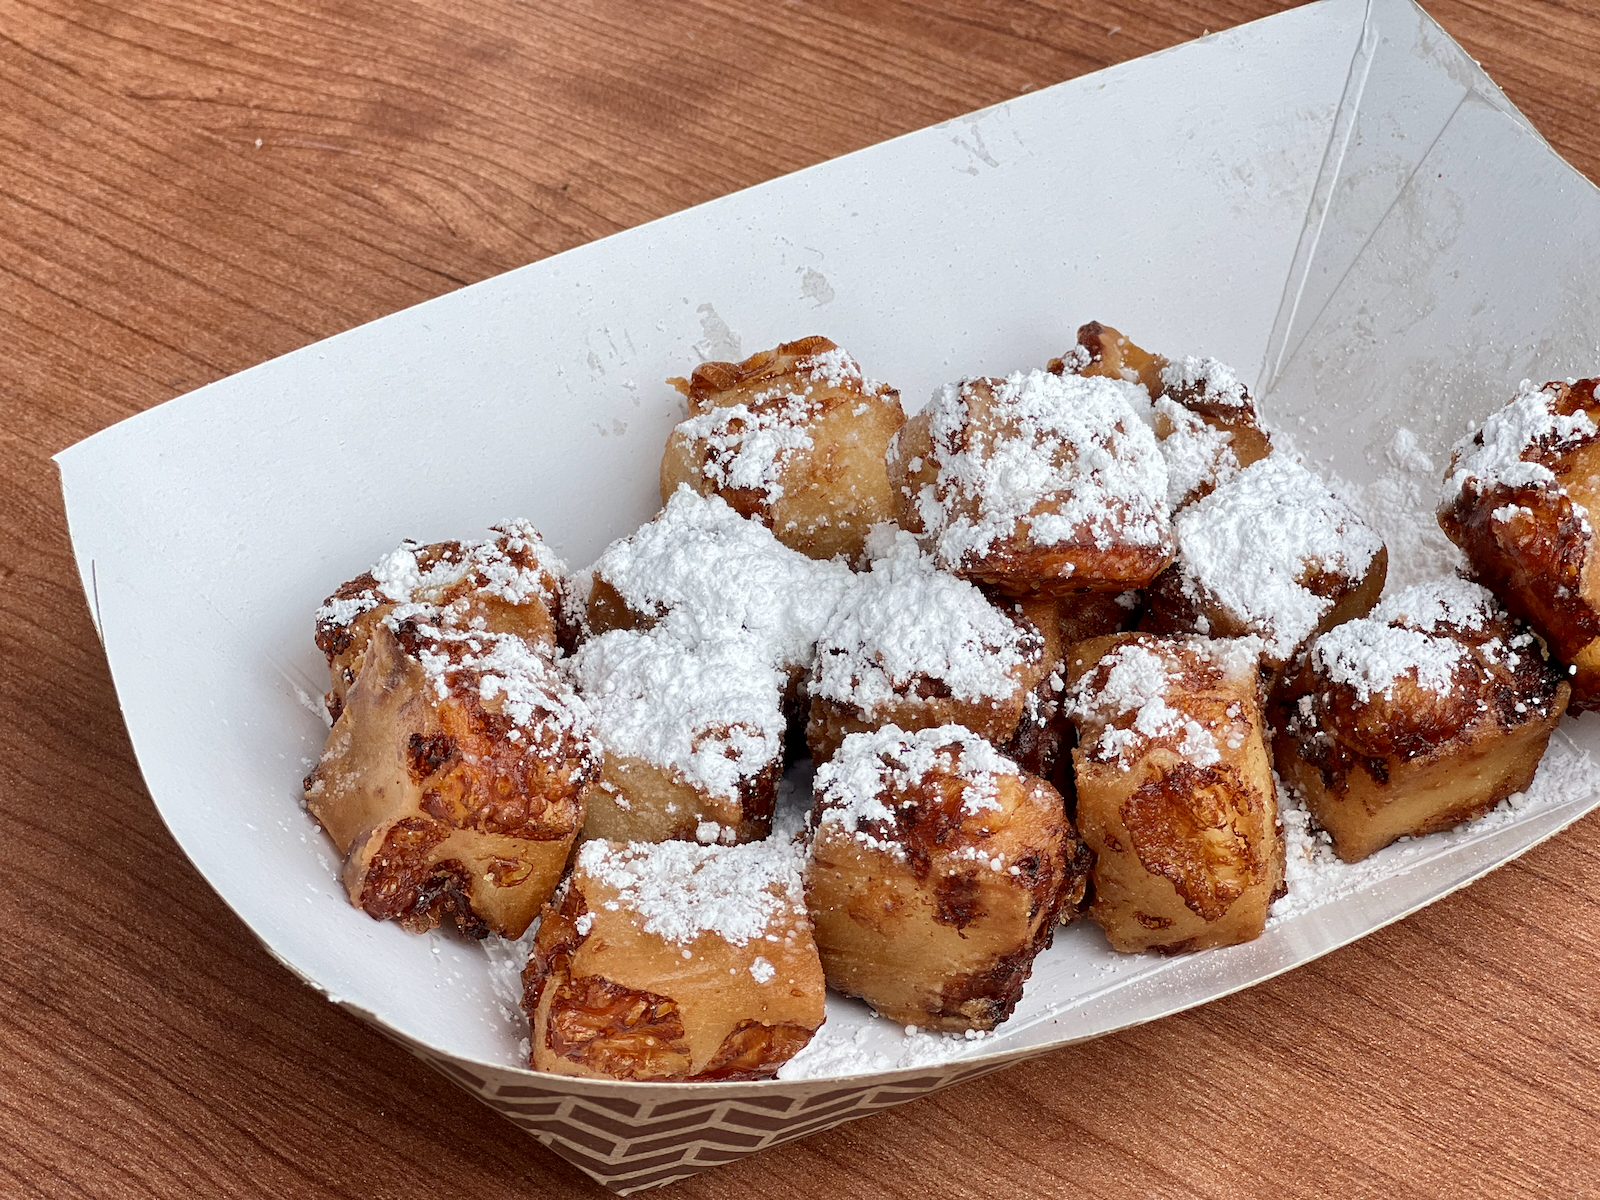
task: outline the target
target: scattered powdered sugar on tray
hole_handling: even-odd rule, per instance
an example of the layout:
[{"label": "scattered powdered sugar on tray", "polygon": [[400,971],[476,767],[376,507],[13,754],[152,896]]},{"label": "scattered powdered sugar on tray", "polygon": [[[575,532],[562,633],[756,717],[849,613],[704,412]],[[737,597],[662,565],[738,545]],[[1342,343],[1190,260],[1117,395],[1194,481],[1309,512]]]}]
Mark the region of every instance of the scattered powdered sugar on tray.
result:
[{"label": "scattered powdered sugar on tray", "polygon": [[1314,567],[1359,580],[1384,544],[1325,483],[1296,460],[1274,454],[1251,465],[1181,512],[1175,520],[1181,558],[1189,580],[1203,599],[1220,606],[1264,638],[1269,655],[1280,660],[1288,658],[1309,635],[1334,602],[1304,587],[1300,577]]},{"label": "scattered powdered sugar on tray", "polygon": [[920,551],[912,535],[896,531],[890,544],[875,534],[869,547],[880,554],[868,571],[857,576],[824,628],[819,644],[812,694],[867,710],[893,701],[921,678],[943,683],[955,700],[973,702],[1009,697],[1019,686],[1014,671],[1038,653],[1036,636],[995,607],[974,585],[944,571]]},{"label": "scattered powdered sugar on tray", "polygon": [[1506,827],[1526,817],[1592,795],[1599,769],[1588,753],[1559,729],[1552,738],[1527,792],[1513,794],[1483,818],[1442,833],[1401,840],[1356,863],[1346,863],[1335,855],[1330,836],[1319,830],[1297,796],[1279,782],[1279,806],[1286,847],[1285,879],[1289,891],[1271,907],[1267,929],[1333,902],[1458,846]]},{"label": "scattered powdered sugar on tray", "polygon": [[780,703],[784,680],[760,643],[744,636],[698,646],[686,645],[667,630],[650,631],[614,630],[584,644],[570,661],[571,670],[594,717],[595,731],[607,751],[673,770],[706,794],[737,799],[741,783],[781,760],[786,726]]},{"label": "scattered powdered sugar on tray", "polygon": [[899,1040],[884,1046],[885,1038],[876,1021],[852,1025],[835,1023],[831,1018],[796,1055],[778,1069],[777,1078],[781,1080],[798,1080],[933,1066],[970,1053],[977,1043],[986,1042],[995,1035],[991,1032],[970,1031],[964,1035],[935,1033],[904,1026]]},{"label": "scattered powdered sugar on tray", "polygon": [[688,642],[719,641],[742,633],[769,645],[773,661],[785,667],[808,668],[814,660],[815,643],[854,575],[844,563],[815,560],[780,543],[766,525],[740,515],[719,496],[703,497],[681,484],[657,517],[630,536],[613,542],[593,565],[593,574],[612,586],[634,612],[660,618]]},{"label": "scattered powdered sugar on tray", "polygon": [[[1422,580],[1450,575],[1465,565],[1465,557],[1446,536],[1434,518],[1439,472],[1411,429],[1398,427],[1381,455],[1380,474],[1350,499],[1363,522],[1379,534],[1389,550],[1387,586],[1392,591]],[[1332,482],[1342,496],[1346,491],[1337,478]]]},{"label": "scattered powdered sugar on tray", "polygon": [[1166,466],[1150,427],[1139,414],[1148,401],[1142,386],[1096,376],[1060,375],[1037,370],[997,380],[981,380],[940,388],[928,405],[933,453],[938,461],[938,482],[925,487],[916,502],[940,563],[952,569],[982,558],[1026,523],[1028,541],[1040,547],[1088,539],[1103,550],[1117,544],[1160,545],[1170,538]]},{"label": "scattered powdered sugar on tray", "polygon": [[710,932],[732,945],[743,946],[774,931],[779,924],[792,929],[794,919],[807,917],[802,882],[805,849],[786,839],[770,838],[736,846],[704,845],[682,841],[618,844],[595,840],[584,843],[577,856],[577,869],[616,894],[600,904],[609,911],[627,910],[638,917],[645,932],[683,946]]},{"label": "scattered powdered sugar on tray", "polygon": [[487,974],[491,991],[500,1014],[509,1025],[521,1035],[514,1066],[526,1066],[530,1057],[530,1049],[527,1018],[522,1006],[524,992],[522,974],[531,953],[538,926],[537,920],[519,939],[510,939],[491,933],[478,943],[487,959]]}]

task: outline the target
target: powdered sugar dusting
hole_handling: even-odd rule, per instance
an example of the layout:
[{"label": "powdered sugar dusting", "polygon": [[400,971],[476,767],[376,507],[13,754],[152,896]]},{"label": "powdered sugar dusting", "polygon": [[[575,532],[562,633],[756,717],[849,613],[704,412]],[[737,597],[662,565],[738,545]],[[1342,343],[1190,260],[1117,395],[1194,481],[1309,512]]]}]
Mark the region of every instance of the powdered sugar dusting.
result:
[{"label": "powdered sugar dusting", "polygon": [[767,646],[773,662],[785,667],[808,668],[814,660],[816,639],[854,578],[843,563],[815,560],[780,543],[765,524],[742,517],[718,496],[703,497],[681,484],[659,516],[629,537],[613,542],[594,565],[593,572],[612,586],[634,612],[662,616],[662,623],[689,642],[716,642],[744,634]]},{"label": "powdered sugar dusting", "polygon": [[796,452],[815,446],[807,426],[814,414],[814,405],[802,394],[767,400],[754,408],[745,403],[713,407],[678,424],[677,434],[706,444],[701,472],[715,487],[757,491],[770,503],[783,497],[782,476]]},{"label": "powdered sugar dusting", "polygon": [[[738,947],[772,933],[790,932],[807,921],[802,882],[804,850],[791,841],[773,838],[736,846],[704,845],[684,841],[618,844],[595,839],[582,845],[576,868],[616,894],[600,904],[610,911],[626,910],[636,916],[645,932],[679,945],[687,945],[709,932]],[[759,982],[758,965],[750,967]]]},{"label": "powdered sugar dusting", "polygon": [[1558,383],[1535,388],[1529,380],[1523,380],[1513,401],[1489,416],[1479,431],[1454,446],[1452,468],[1445,485],[1445,503],[1452,503],[1472,481],[1483,491],[1494,485],[1513,487],[1555,482],[1555,475],[1546,465],[1530,459],[1540,454],[1561,451],[1600,435],[1594,421],[1581,409],[1569,415],[1555,412],[1553,401],[1561,394]]},{"label": "powdered sugar dusting", "polygon": [[[1085,539],[1104,549],[1116,544],[1160,545],[1170,536],[1166,466],[1150,427],[1140,418],[1134,397],[1143,405],[1146,395],[1139,385],[1097,377],[1034,371],[1000,380],[947,386],[936,392],[929,406],[931,442],[939,462],[938,483],[925,487],[917,505],[941,564],[951,569],[984,556],[1026,522],[1029,541],[1041,547]],[[974,387],[988,386],[993,396],[981,429],[970,428]]]},{"label": "powdered sugar dusting", "polygon": [[1227,677],[1255,671],[1260,645],[1256,639],[1210,640],[1197,637],[1162,639],[1147,637],[1116,644],[1095,668],[1082,675],[1067,696],[1066,710],[1086,739],[1098,726],[1098,734],[1090,745],[1095,760],[1116,763],[1121,770],[1130,770],[1153,741],[1172,741],[1187,761],[1204,768],[1222,760],[1215,732],[1167,701],[1170,693],[1196,659],[1218,666]]},{"label": "powdered sugar dusting", "polygon": [[1169,433],[1158,442],[1167,467],[1168,477],[1167,505],[1175,513],[1221,482],[1237,474],[1241,466],[1232,446],[1233,434],[1213,427],[1174,400],[1164,398],[1155,402],[1154,411],[1170,425]]},{"label": "powdered sugar dusting", "polygon": [[1008,697],[1017,689],[1014,671],[1035,653],[1030,639],[1034,636],[993,606],[974,585],[938,569],[908,533],[897,532],[886,547],[882,536],[875,537],[871,547],[884,553],[857,577],[824,629],[818,645],[813,694],[866,709],[891,702],[919,679],[939,680],[956,700],[971,702]]},{"label": "powdered sugar dusting", "polygon": [[1218,605],[1264,639],[1269,655],[1286,660],[1314,629],[1334,601],[1315,595],[1302,582],[1314,568],[1360,579],[1382,547],[1381,539],[1323,482],[1301,464],[1278,454],[1254,463],[1179,514],[1176,525],[1181,557],[1187,576],[1204,600]]},{"label": "powdered sugar dusting", "polygon": [[1252,406],[1245,387],[1230,367],[1214,358],[1186,356],[1171,362],[1160,371],[1161,381],[1167,389],[1185,392],[1211,405],[1249,410]]},{"label": "powdered sugar dusting", "polygon": [[419,621],[403,622],[391,614],[384,623],[399,633],[403,624],[409,625],[408,639],[415,638],[415,657],[440,700],[459,692],[473,692],[486,707],[500,711],[515,726],[510,736],[519,741],[517,731],[552,727],[587,738],[593,721],[589,708],[575,693],[557,665],[519,636],[479,630],[462,630]]},{"label": "powdered sugar dusting", "polygon": [[896,854],[904,853],[895,842],[883,840],[884,832],[895,828],[894,812],[885,801],[917,787],[934,773],[962,780],[962,813],[975,817],[986,811],[1000,811],[996,777],[1017,774],[1017,767],[983,739],[960,725],[948,725],[908,733],[891,724],[872,732],[854,733],[845,738],[834,758],[816,770],[814,789],[819,809],[818,828],[838,826],[870,847]]},{"label": "powdered sugar dusting", "polygon": [[761,643],[740,637],[693,647],[660,629],[647,632],[613,630],[583,645],[571,661],[571,669],[594,717],[596,732],[608,751],[674,770],[690,784],[710,795],[738,799],[741,785],[781,761],[786,722],[779,706],[783,680]]}]

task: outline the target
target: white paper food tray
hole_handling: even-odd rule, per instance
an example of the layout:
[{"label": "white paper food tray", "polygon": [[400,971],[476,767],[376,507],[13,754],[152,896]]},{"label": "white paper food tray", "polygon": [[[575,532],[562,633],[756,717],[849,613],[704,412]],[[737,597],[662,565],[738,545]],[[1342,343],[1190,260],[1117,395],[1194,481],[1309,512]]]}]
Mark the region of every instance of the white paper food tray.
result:
[{"label": "white paper food tray", "polygon": [[579,565],[655,512],[659,455],[681,400],[663,381],[705,358],[734,358],[800,335],[825,332],[915,401],[947,379],[1041,364],[1070,344],[1077,323],[1101,318],[1166,354],[1210,353],[1254,374],[1264,415],[1315,462],[1358,487],[1391,543],[1393,584],[1436,573],[1447,560],[1427,516],[1450,441],[1509,397],[1520,380],[1592,374],[1600,367],[1600,195],[1550,149],[1466,55],[1409,0],[1328,0],[1004,103],[511,272],[282,357],[120,423],[58,456],[76,555],[147,786],[172,832],[206,878],[283,963],[617,1192],[660,1184],[1074,1042],[1194,1006],[1305,962],[1436,899],[1556,832],[1600,802],[1585,752],[1600,749],[1600,721],[1565,721],[1530,801],[1466,831],[1399,845],[1290,899],[1265,937],[1245,946],[1172,959],[1112,955],[1093,928],[1074,928],[1040,959],[1017,1014],[996,1036],[967,1043],[914,1038],[835,999],[805,1080],[689,1085],[584,1082],[519,1070],[519,1026],[494,992],[484,950],[440,934],[419,938],[354,910],[337,884],[334,852],[299,806],[299,781],[326,734],[308,699],[326,686],[310,614],[331,589],[402,540],[473,536],[504,516],[527,515]]}]

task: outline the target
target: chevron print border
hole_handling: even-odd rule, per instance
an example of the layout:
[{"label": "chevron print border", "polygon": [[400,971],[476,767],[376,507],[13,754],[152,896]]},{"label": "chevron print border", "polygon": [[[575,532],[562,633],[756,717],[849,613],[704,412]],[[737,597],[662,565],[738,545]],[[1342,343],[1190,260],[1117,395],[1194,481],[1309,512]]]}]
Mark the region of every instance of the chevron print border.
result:
[{"label": "chevron print border", "polygon": [[614,1193],[628,1195],[681,1180],[706,1170],[1011,1066],[1033,1054],[1009,1056],[999,1062],[957,1063],[855,1083],[833,1080],[697,1085],[624,1084],[538,1076],[478,1065],[467,1066],[414,1043],[403,1042],[411,1052]]}]

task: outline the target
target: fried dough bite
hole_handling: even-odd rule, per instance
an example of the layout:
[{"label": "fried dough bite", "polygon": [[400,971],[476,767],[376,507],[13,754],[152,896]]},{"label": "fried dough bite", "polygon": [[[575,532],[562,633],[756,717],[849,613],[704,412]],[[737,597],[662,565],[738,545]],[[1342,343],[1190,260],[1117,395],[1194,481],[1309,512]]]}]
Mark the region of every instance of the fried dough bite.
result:
[{"label": "fried dough bite", "polygon": [[1152,401],[1161,397],[1165,385],[1162,373],[1168,361],[1161,356],[1144,350],[1115,329],[1097,322],[1091,322],[1079,327],[1076,344],[1063,357],[1050,360],[1047,370],[1058,375],[1069,373],[1118,379],[1143,385]]},{"label": "fried dough bite", "polygon": [[523,1006],[530,1019],[531,1068],[571,1076],[648,1081],[733,1081],[771,1078],[780,1066],[807,1044],[824,1019],[824,980],[801,887],[802,852],[785,838],[731,847],[673,842],[651,845],[590,841],[581,848],[572,874],[544,912],[524,976]]},{"label": "fried dough bite", "polygon": [[1370,610],[1383,590],[1388,556],[1381,538],[1302,464],[1278,455],[1252,464],[1177,514],[1178,560],[1147,589],[1140,630],[1157,633],[1197,633],[1220,637],[1259,636],[1264,644],[1263,663],[1273,675],[1318,633]]},{"label": "fried dough bite", "polygon": [[1259,935],[1284,878],[1284,844],[1277,826],[1276,796],[1259,703],[1258,639],[1159,638],[1145,634],[1121,634],[1081,644],[1070,655],[1068,709],[1078,728],[1078,745],[1073,751],[1079,833],[1095,856],[1090,914],[1116,950],[1180,952],[1249,941]]},{"label": "fried dough bite", "polygon": [[612,543],[594,565],[588,611],[590,626],[596,635],[616,628],[645,629],[666,621],[682,639],[695,643],[745,636],[767,646],[770,660],[789,677],[786,705],[797,711],[803,729],[807,682],[815,660],[815,646],[824,625],[853,581],[853,572],[841,562],[814,560],[780,543],[765,525],[737,514],[719,496],[704,497],[681,485],[657,517],[632,535]]},{"label": "fried dough bite", "polygon": [[601,765],[587,710],[550,659],[515,634],[457,630],[428,623],[425,615],[379,621],[370,628],[364,662],[318,763],[305,781],[305,803],[344,856],[342,878],[352,902],[376,919],[395,919],[414,933],[451,921],[466,935],[519,937],[555,888],[584,817],[585,797]]},{"label": "fried dough bite", "polygon": [[1046,668],[1044,637],[1031,624],[994,606],[974,585],[938,569],[907,532],[894,531],[891,539],[874,540],[871,570],[859,575],[822,632],[812,681],[807,740],[814,762],[827,762],[847,735],[893,723],[910,730],[959,723],[999,744],[1015,734],[1027,697]]},{"label": "fried dough bite", "polygon": [[925,536],[939,566],[1010,595],[1119,591],[1145,586],[1173,557],[1174,543],[1166,501],[1168,473],[1153,432],[1137,413],[1145,398],[1140,386],[1119,379],[1035,371],[1002,379],[977,379],[939,389],[925,409],[909,420],[890,448],[889,471],[897,492],[901,527]]},{"label": "fried dough bite", "polygon": [[1571,692],[1560,665],[1550,661],[1538,639],[1478,584],[1449,577],[1408,588],[1380,604],[1369,617],[1341,624],[1320,637],[1298,661],[1286,684],[1275,744],[1277,770],[1304,798],[1313,818],[1332,835],[1335,850],[1345,861],[1356,862],[1401,837],[1441,831],[1485,815],[1507,797],[1528,787]]},{"label": "fried dough bite", "polygon": [[644,842],[678,839],[730,843],[766,838],[782,770],[786,724],[781,705],[785,681],[760,643],[740,636],[698,645],[686,644],[664,628],[650,631],[613,630],[582,645],[571,661],[572,674],[593,718],[596,736],[604,748],[603,764],[590,798],[582,837]]},{"label": "fried dough bite", "polygon": [[870,525],[893,519],[895,508],[885,468],[885,449],[905,419],[898,392],[887,385],[866,380],[857,361],[825,337],[809,337],[756,354],[740,363],[706,362],[697,367],[690,378],[669,380],[688,398],[689,417],[670,434],[659,476],[663,503],[683,484],[700,493],[721,495],[737,512],[767,524],[781,542],[816,559],[859,558]]},{"label": "fried dough bite", "polygon": [[1088,863],[1057,792],[1041,779],[1022,771],[966,728],[950,725],[909,734],[893,726],[847,737],[835,758],[817,771],[806,895],[828,984],[845,994],[860,996],[881,1014],[900,1022],[945,1031],[992,1029],[1012,1014],[1037,954],[1049,944],[1060,912],[1083,897]]},{"label": "fried dough bite", "polygon": [[427,617],[430,622],[460,629],[475,627],[514,635],[554,650],[559,642],[571,644],[562,616],[566,569],[529,521],[512,521],[493,527],[495,538],[471,542],[451,541],[423,545],[409,541],[379,560],[372,568],[341,586],[316,613],[315,641],[328,660],[331,682],[326,704],[333,718],[338,716],[348,689],[355,682],[372,630],[393,613],[403,618],[425,607],[436,610]]},{"label": "fried dough bite", "polygon": [[1473,576],[1492,590],[1512,613],[1528,621],[1570,668],[1573,710],[1600,709],[1600,558],[1589,513],[1600,512],[1600,400],[1596,396],[1597,378],[1534,387],[1527,382],[1508,406],[1487,418],[1482,429],[1455,446],[1438,517],[1445,534],[1466,554]]}]

